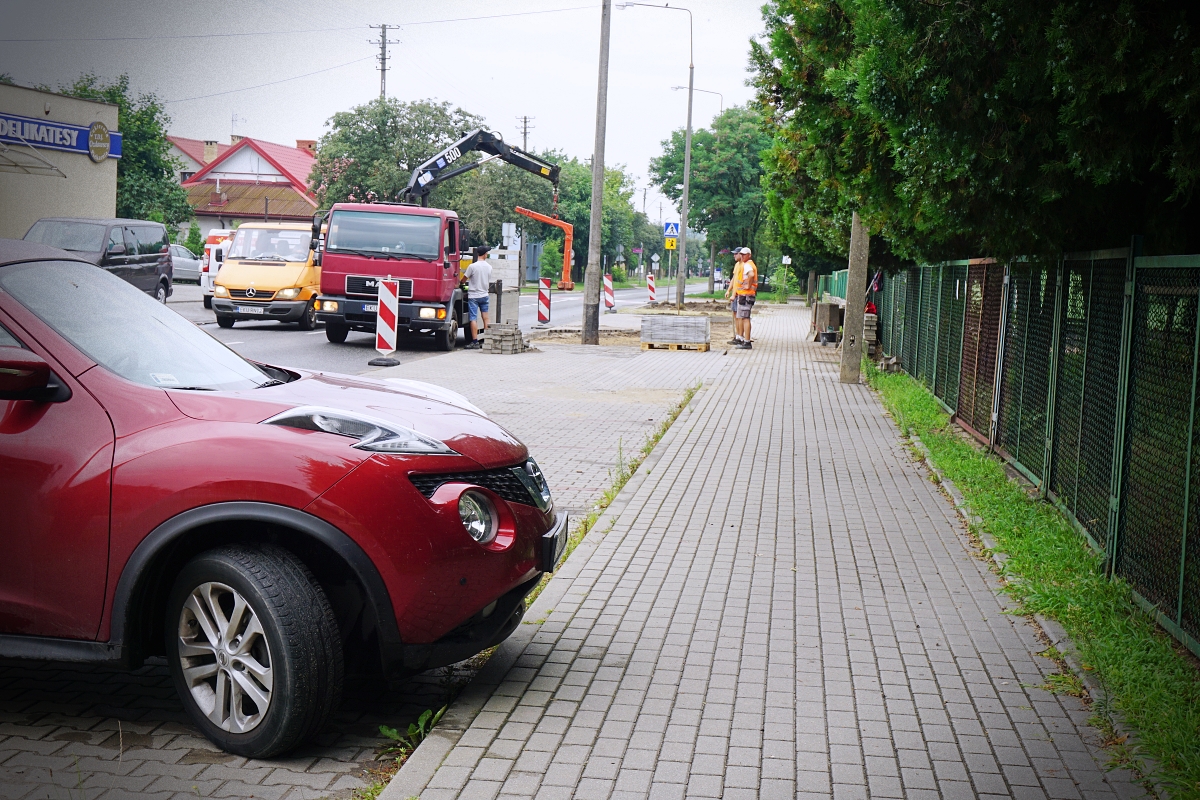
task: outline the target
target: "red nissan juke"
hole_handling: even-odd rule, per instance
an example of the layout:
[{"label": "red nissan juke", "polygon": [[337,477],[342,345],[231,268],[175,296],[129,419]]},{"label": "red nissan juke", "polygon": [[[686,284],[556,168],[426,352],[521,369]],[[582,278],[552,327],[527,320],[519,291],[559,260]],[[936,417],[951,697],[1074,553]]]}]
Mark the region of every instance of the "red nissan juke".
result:
[{"label": "red nissan juke", "polygon": [[285,752],[318,731],[337,705],[346,666],[410,673],[456,662],[503,641],[520,622],[527,593],[560,559],[566,540],[567,517],[556,513],[546,481],[525,446],[458,395],[428,384],[306,372],[250,362],[118,277],[55,248],[0,239],[0,657],[141,665],[147,656],[165,655],[184,705],[203,733],[227,751],[259,759]]}]

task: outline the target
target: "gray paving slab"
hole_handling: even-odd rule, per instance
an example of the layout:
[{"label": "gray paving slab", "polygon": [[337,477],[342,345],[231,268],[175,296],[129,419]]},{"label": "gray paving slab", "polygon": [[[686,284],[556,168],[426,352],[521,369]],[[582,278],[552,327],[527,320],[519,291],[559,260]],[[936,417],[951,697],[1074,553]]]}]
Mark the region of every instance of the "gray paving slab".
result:
[{"label": "gray paving slab", "polygon": [[[1034,688],[1056,667],[1036,654],[1039,647],[1026,621],[1008,614],[995,577],[972,555],[955,511],[906,451],[895,427],[867,386],[840,384],[835,352],[805,342],[807,311],[790,308],[770,311],[755,322],[756,349],[724,355],[735,367],[714,373],[617,504],[610,530],[593,533],[549,586],[534,613],[546,619],[536,632],[523,631],[504,645],[447,718],[451,728],[414,756],[383,797],[717,797],[1065,797],[1077,786],[1086,798],[1137,796],[1127,774],[1106,772],[1081,703]],[[502,690],[518,704],[473,715]],[[535,769],[515,769],[529,752],[539,754]],[[478,758],[480,748],[500,746],[500,759]],[[533,727],[506,734],[516,714]]]}]

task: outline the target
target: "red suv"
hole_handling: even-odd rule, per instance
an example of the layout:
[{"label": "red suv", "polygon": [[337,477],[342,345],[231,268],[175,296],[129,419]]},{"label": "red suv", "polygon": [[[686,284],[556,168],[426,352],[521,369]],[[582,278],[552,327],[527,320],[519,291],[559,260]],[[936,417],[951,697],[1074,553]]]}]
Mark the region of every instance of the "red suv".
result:
[{"label": "red suv", "polygon": [[346,668],[415,672],[456,662],[502,641],[520,622],[527,593],[559,560],[565,543],[566,516],[555,512],[547,483],[523,445],[459,395],[425,384],[314,373],[249,362],[131,285],[63,251],[27,242],[0,240],[0,474],[5,550],[0,566],[0,656],[140,665],[148,655],[166,656],[183,703],[202,732],[227,751],[258,758],[280,754],[318,731],[336,706]]}]

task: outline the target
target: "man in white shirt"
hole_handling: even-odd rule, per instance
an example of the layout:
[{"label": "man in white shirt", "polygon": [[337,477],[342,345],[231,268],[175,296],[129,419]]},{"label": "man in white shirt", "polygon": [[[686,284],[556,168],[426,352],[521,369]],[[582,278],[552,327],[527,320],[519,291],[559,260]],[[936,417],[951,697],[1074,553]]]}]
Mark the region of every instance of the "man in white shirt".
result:
[{"label": "man in white shirt", "polygon": [[[489,288],[492,269],[486,257],[490,249],[487,245],[474,248],[475,261],[467,268],[465,275],[467,284],[469,319],[470,317],[471,342],[466,345],[466,349],[479,349],[483,346],[479,335],[489,324],[488,314],[489,310]],[[478,324],[482,316],[482,329]]]}]

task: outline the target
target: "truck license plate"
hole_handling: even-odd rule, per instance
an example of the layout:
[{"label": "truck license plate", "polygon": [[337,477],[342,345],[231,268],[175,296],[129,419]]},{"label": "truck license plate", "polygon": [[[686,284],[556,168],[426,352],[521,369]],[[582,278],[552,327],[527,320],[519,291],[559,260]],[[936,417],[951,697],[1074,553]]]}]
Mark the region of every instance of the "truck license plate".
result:
[{"label": "truck license plate", "polygon": [[248,314],[255,314],[260,315],[264,314],[264,308],[260,307],[246,306],[235,306],[235,310],[237,313]]},{"label": "truck license plate", "polygon": [[363,304],[363,312],[378,312],[378,304]]}]

